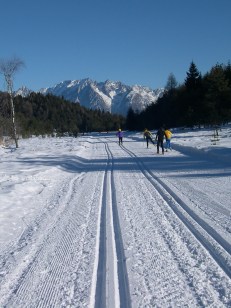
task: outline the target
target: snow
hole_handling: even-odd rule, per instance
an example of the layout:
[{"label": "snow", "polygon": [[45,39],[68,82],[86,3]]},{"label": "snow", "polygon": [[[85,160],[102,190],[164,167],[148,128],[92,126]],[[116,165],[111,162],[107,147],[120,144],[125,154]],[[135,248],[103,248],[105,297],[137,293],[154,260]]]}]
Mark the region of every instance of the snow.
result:
[{"label": "snow", "polygon": [[[141,132],[125,132],[123,145],[119,147],[115,133],[97,133],[77,137],[45,138],[37,137],[20,140],[18,150],[14,146],[0,147],[0,286],[0,307],[99,307],[96,302],[102,300],[102,307],[231,307],[231,126],[227,125],[218,130],[219,136],[214,135],[214,130],[206,128],[198,129],[173,129],[172,150],[160,155],[156,154],[156,147],[152,145],[147,149]],[[101,259],[102,273],[97,269]]]},{"label": "snow", "polygon": [[110,91],[108,94],[111,99],[113,99],[113,97],[117,94],[115,90],[114,91]]},{"label": "snow", "polygon": [[111,107],[112,99],[99,90],[95,85],[94,88],[94,89],[97,94],[101,97],[102,97],[103,100],[105,105],[109,108]]}]

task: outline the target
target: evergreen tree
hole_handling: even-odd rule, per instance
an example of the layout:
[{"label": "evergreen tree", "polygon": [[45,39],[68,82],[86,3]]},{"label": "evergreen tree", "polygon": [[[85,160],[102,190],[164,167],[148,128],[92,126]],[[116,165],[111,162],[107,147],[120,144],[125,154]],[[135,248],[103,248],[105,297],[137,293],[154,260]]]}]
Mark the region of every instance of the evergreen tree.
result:
[{"label": "evergreen tree", "polygon": [[169,73],[171,74],[168,76],[168,78],[165,88],[167,91],[170,91],[176,88],[178,83],[177,82],[175,77],[173,73]]},{"label": "evergreen tree", "polygon": [[187,76],[185,80],[185,85],[188,90],[194,90],[199,86],[201,85],[201,74],[198,70],[194,62],[192,61],[190,65],[189,70],[190,71],[186,72]]},{"label": "evergreen tree", "polygon": [[187,105],[186,108],[186,124],[191,126],[192,125],[200,125],[202,121],[201,108],[201,104],[203,100],[203,96],[202,79],[201,74],[198,70],[194,62],[191,62],[188,73],[186,71],[187,76],[185,80],[185,91],[186,89],[185,97],[185,101]]},{"label": "evergreen tree", "polygon": [[132,130],[130,131],[135,130],[136,130],[138,126],[137,118],[139,118],[139,115],[134,112],[132,108],[129,108],[126,119],[126,125],[127,129]]},{"label": "evergreen tree", "polygon": [[228,66],[217,65],[211,69],[211,71],[202,77],[193,61],[191,64],[184,84],[179,86],[174,89],[171,89],[171,81],[169,84],[170,91],[165,91],[164,95],[154,104],[149,105],[142,113],[136,115],[133,111],[129,111],[127,119],[127,124],[129,125],[129,129],[139,129],[147,126],[150,129],[158,128],[163,123],[170,127],[189,126],[205,124],[219,124],[223,122],[231,121],[231,66],[229,61]]},{"label": "evergreen tree", "polygon": [[230,60],[224,70],[225,76],[229,83],[229,86],[231,86],[231,65]]},{"label": "evergreen tree", "polygon": [[210,72],[206,75],[205,80],[206,87],[207,89],[205,97],[205,101],[207,112],[209,116],[208,120],[212,124],[219,124],[225,121],[229,121],[231,117],[231,87],[228,79],[225,73],[223,66],[218,64],[212,68]]}]

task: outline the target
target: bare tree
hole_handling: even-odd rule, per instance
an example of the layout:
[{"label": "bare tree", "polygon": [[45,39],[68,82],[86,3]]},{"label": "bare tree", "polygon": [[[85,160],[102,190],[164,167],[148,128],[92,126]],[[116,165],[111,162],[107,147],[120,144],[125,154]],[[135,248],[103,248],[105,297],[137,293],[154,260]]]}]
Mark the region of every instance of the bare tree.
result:
[{"label": "bare tree", "polygon": [[24,66],[24,62],[18,58],[14,57],[14,58],[7,60],[0,60],[0,73],[4,76],[6,83],[7,87],[7,91],[9,95],[10,99],[11,113],[12,129],[13,133],[13,138],[15,142],[16,148],[18,148],[18,143],[16,127],[15,120],[14,98],[13,85],[13,79],[15,75],[15,74],[20,68]]}]

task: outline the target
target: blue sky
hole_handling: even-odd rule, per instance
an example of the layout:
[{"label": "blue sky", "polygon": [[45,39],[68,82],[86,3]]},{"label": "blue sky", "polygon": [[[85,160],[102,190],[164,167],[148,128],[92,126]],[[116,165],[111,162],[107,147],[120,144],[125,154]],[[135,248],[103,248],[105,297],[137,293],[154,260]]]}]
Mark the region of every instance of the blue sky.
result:
[{"label": "blue sky", "polygon": [[[113,80],[122,82],[128,85],[137,84],[150,87],[154,89],[165,86],[170,73],[174,74],[179,83],[183,83],[192,60],[203,75],[217,63],[227,64],[231,57],[231,0],[80,0],[1,0],[0,23],[0,59],[9,59],[15,56],[24,61],[25,67],[15,75],[14,84],[15,89],[24,86],[36,91],[43,87],[52,86],[64,80],[88,78],[98,81]],[[0,90],[4,90],[4,83],[1,75],[0,84]]]}]

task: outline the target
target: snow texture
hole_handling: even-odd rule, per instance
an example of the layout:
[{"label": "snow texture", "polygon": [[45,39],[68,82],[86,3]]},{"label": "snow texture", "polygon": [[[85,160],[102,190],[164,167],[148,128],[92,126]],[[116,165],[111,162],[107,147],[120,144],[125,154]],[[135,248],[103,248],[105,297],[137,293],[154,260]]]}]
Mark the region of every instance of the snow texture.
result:
[{"label": "snow texture", "polygon": [[36,137],[19,141],[19,147],[16,151],[15,146],[0,147],[0,286],[0,307],[100,307],[121,307],[231,307],[231,127],[227,125],[218,131],[218,136],[210,129],[173,130],[172,149],[163,155],[156,153],[156,148],[153,144],[147,149],[142,132],[125,132],[122,146],[118,145],[116,133],[106,133],[90,134],[74,138],[66,137],[62,138]]}]

